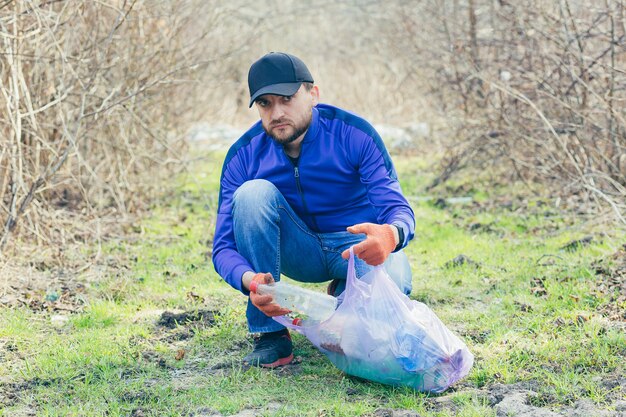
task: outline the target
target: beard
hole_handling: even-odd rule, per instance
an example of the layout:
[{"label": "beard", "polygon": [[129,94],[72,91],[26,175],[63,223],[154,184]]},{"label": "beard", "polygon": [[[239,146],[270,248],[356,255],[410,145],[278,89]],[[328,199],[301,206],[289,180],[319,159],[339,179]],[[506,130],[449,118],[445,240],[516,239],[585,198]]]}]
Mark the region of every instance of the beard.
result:
[{"label": "beard", "polygon": [[[310,125],[312,117],[312,111],[302,124],[298,125],[288,120],[283,119],[276,121],[272,122],[268,129],[264,124],[263,127],[265,133],[278,143],[284,145],[292,143],[305,133],[308,129]],[[294,129],[292,133],[286,136],[280,136],[274,133],[273,134],[272,126],[280,125],[282,124],[287,124]]]}]

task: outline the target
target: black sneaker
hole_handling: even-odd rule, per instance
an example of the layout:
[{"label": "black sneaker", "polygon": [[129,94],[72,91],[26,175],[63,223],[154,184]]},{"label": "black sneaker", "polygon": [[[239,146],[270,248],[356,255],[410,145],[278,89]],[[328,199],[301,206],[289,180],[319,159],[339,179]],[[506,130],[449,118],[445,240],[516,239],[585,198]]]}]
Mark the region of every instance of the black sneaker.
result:
[{"label": "black sneaker", "polygon": [[346,280],[334,279],[332,280],[331,280],[327,288],[327,294],[336,297],[338,297],[345,289]]},{"label": "black sneaker", "polygon": [[243,362],[250,365],[271,368],[288,364],[293,360],[292,343],[290,335],[287,328],[276,332],[264,333],[254,339],[254,350],[244,358]]}]

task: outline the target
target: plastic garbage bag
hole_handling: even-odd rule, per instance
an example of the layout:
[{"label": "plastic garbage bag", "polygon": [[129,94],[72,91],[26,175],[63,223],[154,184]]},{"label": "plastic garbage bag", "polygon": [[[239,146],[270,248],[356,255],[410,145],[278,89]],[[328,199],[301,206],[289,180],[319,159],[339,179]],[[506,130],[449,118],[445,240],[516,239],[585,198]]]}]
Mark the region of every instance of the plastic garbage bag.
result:
[{"label": "plastic garbage bag", "polygon": [[346,288],[342,302],[333,315],[325,321],[303,320],[294,324],[284,316],[274,318],[279,322],[304,335],[340,369],[345,373],[385,384],[411,387],[419,391],[439,393],[467,375],[473,363],[473,356],[463,342],[448,330],[435,314],[425,304],[410,299],[401,292],[382,267],[377,267],[360,279],[356,277],[352,250],[350,255]]}]

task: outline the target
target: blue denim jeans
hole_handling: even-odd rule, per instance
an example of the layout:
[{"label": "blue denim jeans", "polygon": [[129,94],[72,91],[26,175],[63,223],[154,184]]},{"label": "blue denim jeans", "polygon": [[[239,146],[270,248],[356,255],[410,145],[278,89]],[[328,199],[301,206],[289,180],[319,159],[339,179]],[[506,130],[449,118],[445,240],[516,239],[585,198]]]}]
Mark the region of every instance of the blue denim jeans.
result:
[{"label": "blue denim jeans", "polygon": [[[237,189],[233,198],[233,223],[235,239],[239,253],[249,261],[255,272],[270,272],[278,282],[281,274],[300,282],[317,283],[337,279],[341,280],[335,295],[343,291],[347,274],[348,261],[341,257],[342,252],[365,238],[364,234],[354,234],[344,231],[329,233],[315,233],[297,216],[283,196],[273,184],[265,180],[252,180],[246,182]],[[283,326],[264,314],[248,300],[247,317],[250,333],[261,333],[281,330]],[[359,259],[355,261],[357,278],[374,268]],[[405,263],[408,268],[407,256],[400,251],[389,256],[388,263]],[[411,280],[410,276],[397,283],[407,295],[411,290]]]}]

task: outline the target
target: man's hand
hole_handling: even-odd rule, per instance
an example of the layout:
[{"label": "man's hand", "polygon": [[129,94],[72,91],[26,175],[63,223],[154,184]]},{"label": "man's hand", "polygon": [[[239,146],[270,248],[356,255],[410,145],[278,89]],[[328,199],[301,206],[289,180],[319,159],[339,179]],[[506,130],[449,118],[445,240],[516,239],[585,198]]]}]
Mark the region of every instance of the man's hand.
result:
[{"label": "man's hand", "polygon": [[[283,308],[279,305],[273,302],[273,298],[272,295],[261,295],[251,291],[250,294],[250,299],[253,305],[254,305],[266,315],[269,317],[278,316],[288,314],[290,310]],[[253,276],[251,281],[260,284],[270,284],[275,281],[270,273],[258,273]]]},{"label": "man's hand", "polygon": [[[366,239],[353,247],[354,254],[368,264],[374,266],[382,264],[393,250],[396,248],[399,239],[397,229],[393,226],[386,224],[381,225],[370,223],[362,223],[347,228],[348,232],[355,234],[362,233],[367,235]],[[342,252],[342,256],[345,260],[349,258],[349,249]]]}]

